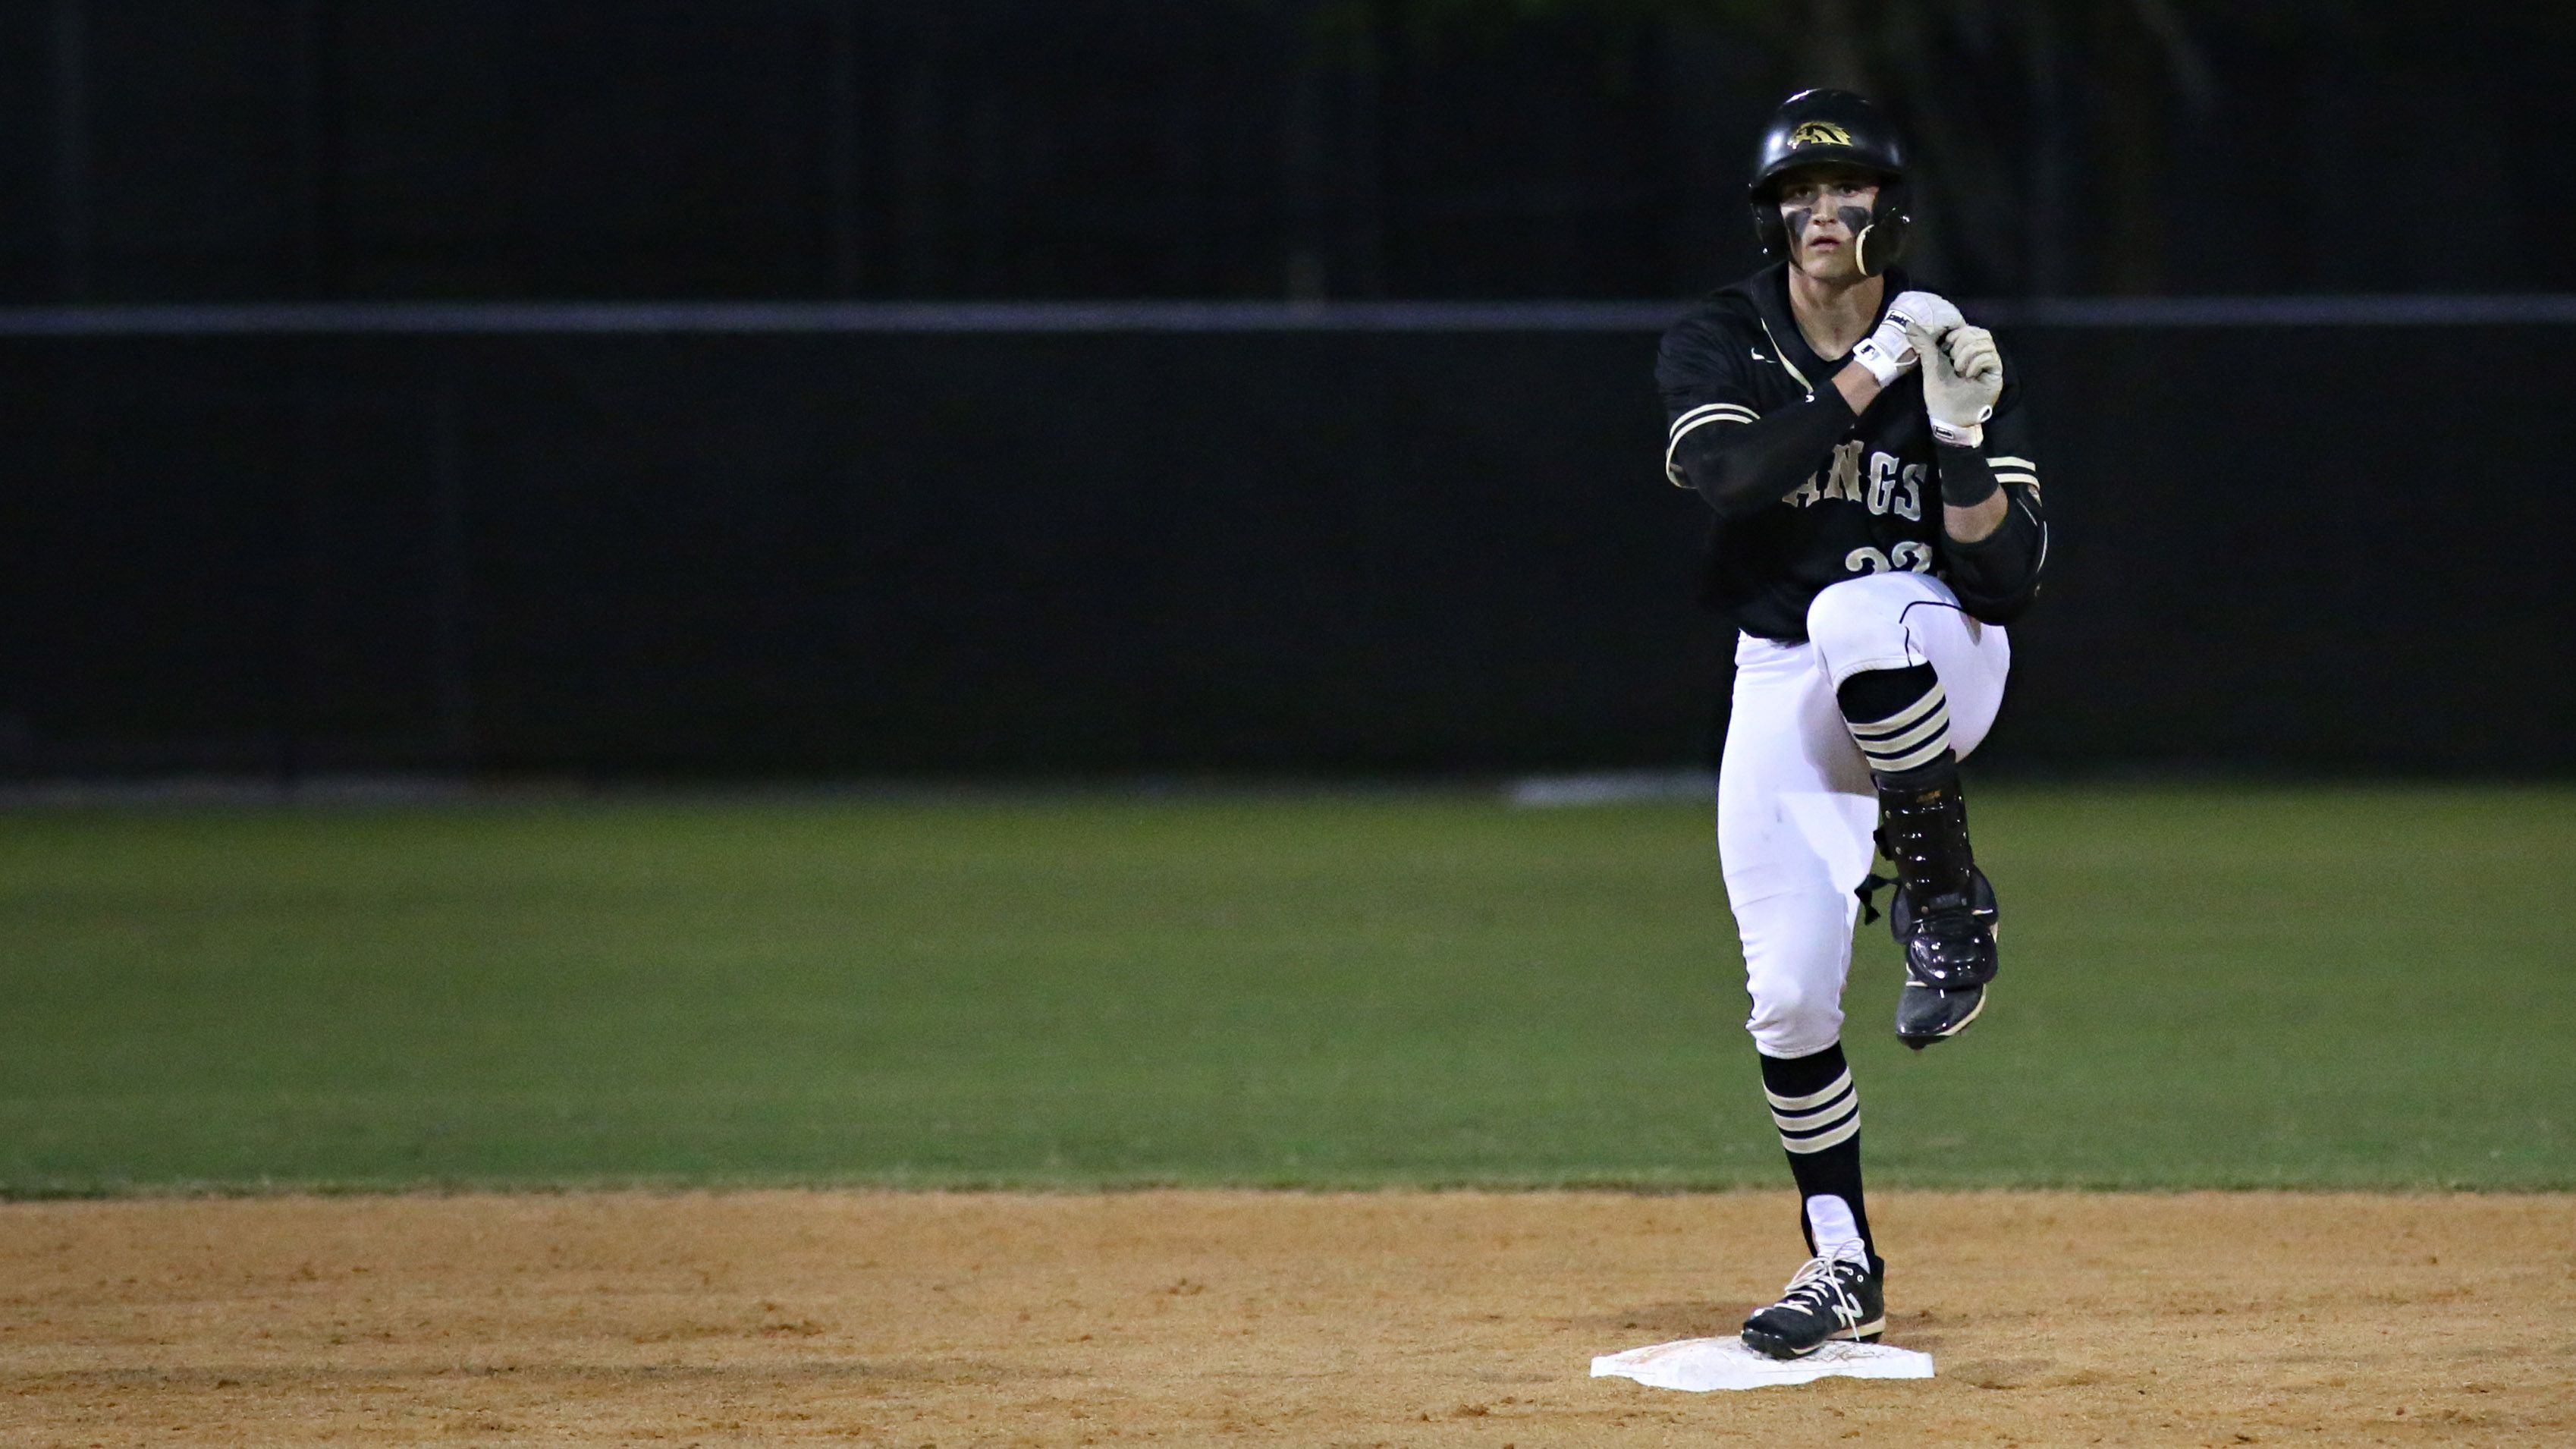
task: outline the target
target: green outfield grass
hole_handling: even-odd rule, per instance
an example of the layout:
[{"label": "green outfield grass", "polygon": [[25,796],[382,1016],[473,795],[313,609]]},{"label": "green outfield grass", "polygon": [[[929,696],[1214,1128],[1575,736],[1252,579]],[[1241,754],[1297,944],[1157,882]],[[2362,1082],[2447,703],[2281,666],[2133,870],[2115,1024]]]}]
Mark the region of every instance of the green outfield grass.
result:
[{"label": "green outfield grass", "polygon": [[[1783,1168],[1759,1094],[1706,809],[1686,804],[1519,811],[1479,795],[1399,794],[1137,801],[547,803],[365,809],[21,810],[0,821],[0,1190],[19,1195],[223,1186],[830,1182],[913,1184],[1776,1184]],[[1887,1033],[1899,971],[1884,931],[1866,927],[1847,1004],[1879,1179],[1918,1185],[2576,1187],[2576,957],[2567,922],[2576,793],[2558,789],[1989,789],[1976,800],[1981,852],[2004,893],[2006,966],[1985,1019],[1963,1040],[1911,1057]]]}]

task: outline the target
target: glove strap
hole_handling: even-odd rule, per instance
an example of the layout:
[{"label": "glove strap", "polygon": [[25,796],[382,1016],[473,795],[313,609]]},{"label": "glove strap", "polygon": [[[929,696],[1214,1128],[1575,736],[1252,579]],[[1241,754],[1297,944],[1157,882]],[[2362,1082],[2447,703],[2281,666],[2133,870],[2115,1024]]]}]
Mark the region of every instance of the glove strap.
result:
[{"label": "glove strap", "polygon": [[1977,448],[1983,445],[1983,428],[1981,423],[1958,427],[1935,418],[1930,420],[1930,427],[1937,442],[1948,446],[1966,448]]},{"label": "glove strap", "polygon": [[1882,342],[1877,334],[1862,339],[1853,349],[1852,358],[1872,374],[1883,389],[1916,365],[1918,358],[1913,348],[1904,342],[1900,331],[1893,349]]}]

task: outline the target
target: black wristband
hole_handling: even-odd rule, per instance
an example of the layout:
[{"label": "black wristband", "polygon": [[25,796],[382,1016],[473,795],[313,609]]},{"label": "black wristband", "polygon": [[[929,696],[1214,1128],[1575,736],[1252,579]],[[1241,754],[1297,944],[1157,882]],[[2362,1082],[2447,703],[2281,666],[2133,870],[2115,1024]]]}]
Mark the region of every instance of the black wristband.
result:
[{"label": "black wristband", "polygon": [[1936,443],[1936,455],[1943,501],[1947,506],[1965,508],[1977,506],[1995,494],[2000,487],[1986,458],[1976,449]]}]

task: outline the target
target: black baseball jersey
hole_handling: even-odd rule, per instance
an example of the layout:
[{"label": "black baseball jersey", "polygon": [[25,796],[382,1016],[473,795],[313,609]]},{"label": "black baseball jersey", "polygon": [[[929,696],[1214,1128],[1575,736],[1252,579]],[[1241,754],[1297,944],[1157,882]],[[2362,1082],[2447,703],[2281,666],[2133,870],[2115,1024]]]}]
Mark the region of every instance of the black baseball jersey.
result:
[{"label": "black baseball jersey", "polygon": [[[1858,575],[1905,568],[1948,580],[1970,613],[1994,623],[2016,617],[2036,592],[2047,543],[2037,470],[2027,443],[2016,371],[2007,357],[2003,390],[1978,450],[1938,447],[1929,429],[1919,369],[1902,376],[1856,416],[1829,381],[1849,359],[1817,357],[1792,318],[1783,263],[1711,295],[1664,334],[1657,371],[1668,419],[1667,475],[1676,486],[1697,488],[1719,514],[1712,536],[1707,597],[1747,633],[1776,640],[1804,641],[1807,606],[1822,588]],[[2008,495],[2007,525],[1975,545],[1961,545],[1943,532],[1941,480],[1945,469],[1987,469]],[[1882,306],[1907,288],[1901,271],[1887,273]]]}]

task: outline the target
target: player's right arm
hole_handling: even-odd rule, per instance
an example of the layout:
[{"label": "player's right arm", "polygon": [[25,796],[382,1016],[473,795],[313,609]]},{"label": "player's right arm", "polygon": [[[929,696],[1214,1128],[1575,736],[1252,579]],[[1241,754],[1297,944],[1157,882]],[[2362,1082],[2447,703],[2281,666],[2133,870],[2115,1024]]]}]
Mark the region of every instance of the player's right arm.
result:
[{"label": "player's right arm", "polygon": [[1681,320],[1663,336],[1656,373],[1668,415],[1667,477],[1675,486],[1694,489],[1721,518],[1747,515],[1783,497],[1820,466],[1857,414],[1843,389],[1831,385],[1799,401],[1759,411],[1751,384],[1751,372],[1757,340],[1731,325],[1723,313],[1703,312]]}]

